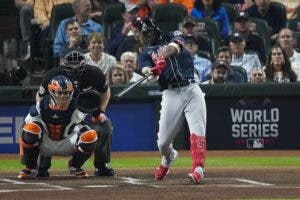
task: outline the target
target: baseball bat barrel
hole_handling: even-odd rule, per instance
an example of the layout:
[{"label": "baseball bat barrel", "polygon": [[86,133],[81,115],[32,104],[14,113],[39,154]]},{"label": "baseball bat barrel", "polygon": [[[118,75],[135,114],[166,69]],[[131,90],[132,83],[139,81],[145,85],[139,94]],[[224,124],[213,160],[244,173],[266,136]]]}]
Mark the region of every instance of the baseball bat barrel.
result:
[{"label": "baseball bat barrel", "polygon": [[114,96],[114,97],[118,99],[129,93],[134,88],[139,85],[144,81],[150,77],[152,75],[150,74],[147,75],[140,79],[136,82],[126,87]]}]

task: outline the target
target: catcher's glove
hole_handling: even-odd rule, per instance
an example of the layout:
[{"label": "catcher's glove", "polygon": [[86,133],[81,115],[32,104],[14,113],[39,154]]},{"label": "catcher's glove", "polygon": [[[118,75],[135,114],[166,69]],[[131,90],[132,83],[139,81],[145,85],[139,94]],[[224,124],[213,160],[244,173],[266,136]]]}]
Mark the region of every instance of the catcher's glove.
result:
[{"label": "catcher's glove", "polygon": [[99,110],[100,96],[99,92],[98,92],[94,90],[88,90],[90,91],[86,91],[80,92],[77,98],[76,103],[76,108],[80,111],[86,113],[93,113],[98,111]]}]

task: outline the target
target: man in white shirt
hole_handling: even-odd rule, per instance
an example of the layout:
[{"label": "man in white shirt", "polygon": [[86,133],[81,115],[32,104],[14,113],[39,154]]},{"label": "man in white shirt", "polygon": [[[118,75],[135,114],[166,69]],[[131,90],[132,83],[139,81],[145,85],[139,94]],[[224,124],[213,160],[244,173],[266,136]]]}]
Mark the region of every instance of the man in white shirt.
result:
[{"label": "man in white shirt", "polygon": [[235,33],[231,35],[230,40],[230,48],[232,52],[232,60],[231,65],[234,66],[239,66],[243,67],[247,72],[248,78],[249,80],[250,76],[251,69],[259,67],[261,67],[261,64],[259,59],[256,53],[246,53],[245,50],[246,42],[244,36],[240,33]]},{"label": "man in white shirt", "polygon": [[287,28],[282,28],[284,29],[281,29],[278,35],[278,42],[279,44],[284,50],[288,56],[291,62],[291,65],[293,70],[297,75],[297,81],[300,81],[300,52],[299,54],[296,50],[295,52],[294,46],[296,45],[296,39],[294,35],[293,31]]}]

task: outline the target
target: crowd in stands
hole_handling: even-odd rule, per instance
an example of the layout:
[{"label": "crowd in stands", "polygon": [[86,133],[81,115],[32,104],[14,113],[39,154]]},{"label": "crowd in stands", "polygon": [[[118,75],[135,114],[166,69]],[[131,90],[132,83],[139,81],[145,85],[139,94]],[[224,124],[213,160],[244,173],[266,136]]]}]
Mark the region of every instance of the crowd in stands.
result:
[{"label": "crowd in stands", "polygon": [[[41,0],[37,1],[29,0],[15,0],[15,6],[18,11],[21,43],[19,60],[20,66],[12,71],[0,69],[0,85],[26,85],[23,79],[38,71],[31,67],[22,67],[25,62],[41,55],[44,62],[39,70],[43,72],[61,63],[65,53],[69,48],[78,47],[84,52],[87,64],[99,67],[107,77],[107,81],[111,84],[127,84],[137,81],[142,77],[137,57],[142,50],[144,46],[140,31],[141,27],[140,18],[157,16],[156,8],[164,4],[172,4],[180,6],[186,10],[186,15],[176,26],[185,36],[187,50],[191,53],[194,59],[195,75],[195,80],[202,84],[227,83],[253,83],[272,82],[283,83],[300,81],[300,54],[297,52],[300,46],[297,42],[300,38],[300,18],[299,14],[300,2],[296,0],[171,0]],[[51,20],[53,8],[61,4],[72,6],[73,16],[67,16],[61,21],[56,29],[54,39],[50,39]],[[118,13],[107,13],[107,8],[116,6],[122,8]],[[168,18],[170,10],[164,10],[164,20],[172,22],[172,18]],[[148,84],[149,80],[143,83]]]}]

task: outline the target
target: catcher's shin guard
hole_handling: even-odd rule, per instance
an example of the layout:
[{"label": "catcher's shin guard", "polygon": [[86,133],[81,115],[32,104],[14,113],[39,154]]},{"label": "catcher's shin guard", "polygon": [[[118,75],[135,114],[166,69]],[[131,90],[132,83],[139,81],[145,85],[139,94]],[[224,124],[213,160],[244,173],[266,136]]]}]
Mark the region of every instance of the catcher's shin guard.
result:
[{"label": "catcher's shin guard", "polygon": [[19,140],[20,149],[21,161],[22,164],[25,164],[28,169],[35,169],[37,166],[37,162],[39,151],[39,140],[41,136],[42,130],[40,125],[39,122],[28,122],[23,126],[23,130],[21,138]]},{"label": "catcher's shin guard", "polygon": [[95,130],[89,129],[89,127],[85,126],[79,130],[79,137],[77,143],[77,147],[78,151],[89,154],[93,152],[96,147],[97,143],[97,138],[98,140],[97,134]]},{"label": "catcher's shin guard", "polygon": [[35,169],[37,166],[37,161],[39,153],[39,146],[35,146],[26,144],[22,139],[19,142],[23,143],[21,144],[23,148],[22,164],[25,164],[26,168],[31,169]]},{"label": "catcher's shin guard", "polygon": [[194,172],[195,168],[199,166],[203,168],[204,168],[206,157],[206,138],[202,136],[199,136],[193,133],[191,133],[190,138],[190,149],[192,157],[192,172]]}]

